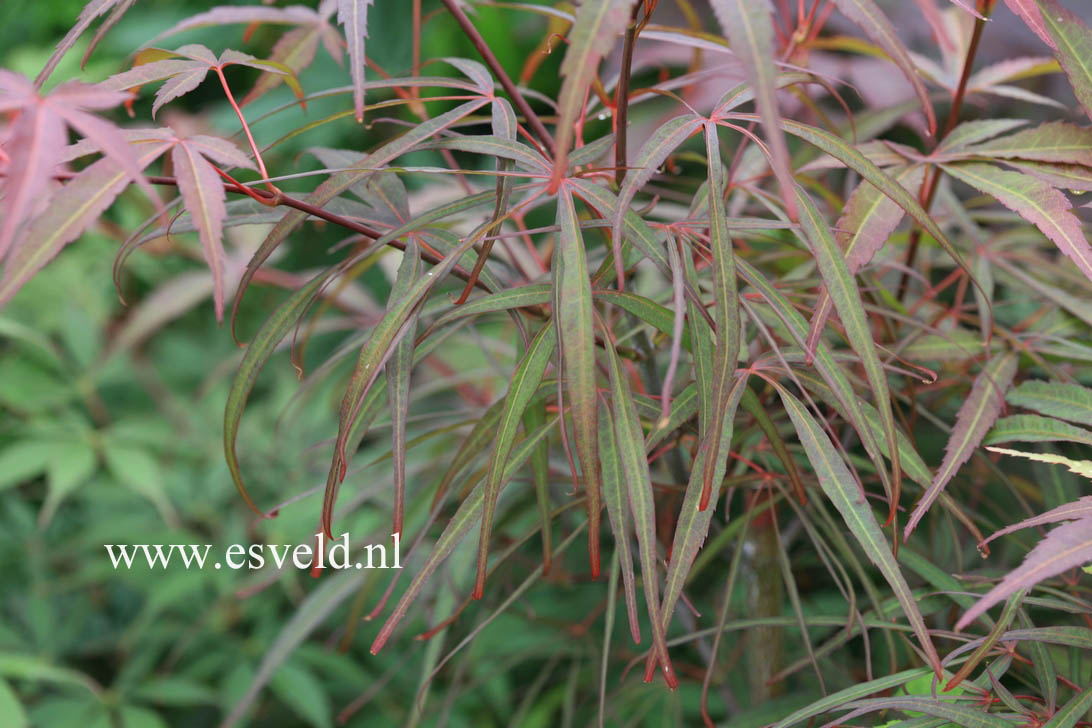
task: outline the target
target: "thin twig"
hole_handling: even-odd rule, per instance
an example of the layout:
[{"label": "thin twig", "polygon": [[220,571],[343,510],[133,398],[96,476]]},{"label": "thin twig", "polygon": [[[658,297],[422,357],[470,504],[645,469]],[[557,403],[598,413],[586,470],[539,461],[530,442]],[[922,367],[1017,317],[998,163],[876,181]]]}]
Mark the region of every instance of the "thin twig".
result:
[{"label": "thin twig", "polygon": [[554,153],[553,139],[537,115],[529,105],[505,71],[485,40],[454,0],[441,0],[444,4],[501,84],[504,89],[526,120],[528,124],[550,156]]},{"label": "thin twig", "polygon": [[[226,182],[224,186],[224,191],[245,195],[271,206],[283,206],[290,207],[359,234],[373,241],[377,240],[384,234],[373,228],[281,192],[274,194],[262,189]],[[176,177],[147,175],[144,178],[153,185],[177,186]],[[423,259],[434,265],[442,263],[443,257],[422,246],[420,252]],[[457,265],[450,270],[453,276],[465,281],[472,280],[470,272]],[[402,239],[386,240],[386,244],[399,250],[405,250],[406,244]],[[54,179],[64,181],[76,176],[76,172],[62,172],[54,175]],[[474,280],[475,286],[491,294],[493,290],[481,280]],[[6,176],[0,173],[0,178]]]},{"label": "thin twig", "polygon": [[[938,144],[957,126],[976,54],[986,22],[982,18],[977,18],[967,52],[961,76],[956,90],[954,94],[951,108],[945,125],[934,142]],[[904,262],[904,270],[901,276],[897,290],[897,300],[902,301],[905,296],[909,281],[909,270],[915,264],[922,233],[922,227],[915,225],[911,232],[906,256]],[[942,172],[934,167],[923,189],[921,199],[922,206],[928,214],[935,197]]]}]

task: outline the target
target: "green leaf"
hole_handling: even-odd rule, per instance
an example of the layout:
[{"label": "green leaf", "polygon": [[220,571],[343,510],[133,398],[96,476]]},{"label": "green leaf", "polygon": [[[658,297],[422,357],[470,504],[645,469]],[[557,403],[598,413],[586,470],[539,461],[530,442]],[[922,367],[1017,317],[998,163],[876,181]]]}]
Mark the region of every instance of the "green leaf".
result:
[{"label": "green leaf", "polygon": [[796,208],[792,194],[794,185],[787,146],[783,134],[776,94],[776,49],[770,0],[712,0],[711,4],[724,34],[729,40],[734,53],[742,64],[755,94],[756,104],[762,121],[772,167],[780,185],[784,201],[790,218],[796,219]]},{"label": "green leaf", "polygon": [[306,723],[314,728],[329,728],[332,724],[330,699],[322,683],[311,673],[292,662],[285,662],[273,674],[270,681],[271,690],[280,700],[286,704]]},{"label": "green leaf", "polygon": [[930,665],[939,678],[942,673],[940,660],[912,593],[902,574],[887,542],[871,509],[846,466],[821,428],[799,401],[786,390],[778,385],[778,391],[818,478],[820,487],[838,511],[861,548],[882,573],[907,618]]},{"label": "green leaf", "polygon": [[[385,366],[388,399],[391,416],[392,440],[392,454],[394,469],[394,496],[392,533],[401,534],[402,530],[406,485],[406,433],[410,393],[410,379],[413,368],[417,317],[414,313],[405,323],[406,333],[395,346],[390,358]],[[423,272],[417,241],[409,239],[390,296],[392,303],[406,295],[412,284]]]},{"label": "green leaf", "polygon": [[259,374],[279,343],[298,322],[322,287],[334,273],[332,268],[316,276],[289,296],[270,314],[254,337],[247,349],[232,381],[225,406],[224,425],[224,446],[225,456],[234,484],[245,502],[256,514],[265,515],[251,498],[243,480],[236,450],[236,441],[243,411]]},{"label": "green leaf", "polygon": [[[397,604],[379,631],[370,648],[372,655],[377,654],[391,637],[395,629],[407,613],[409,608],[419,595],[424,585],[443,561],[447,559],[481,516],[484,502],[484,484],[479,482],[462,502],[445,527],[429,555],[414,575],[413,579]],[[538,429],[531,433],[514,448],[506,466],[502,482],[508,483],[524,465],[538,446],[558,423],[558,417],[554,416]]]},{"label": "green leaf", "polygon": [[[653,654],[658,662],[669,688],[675,689],[678,684],[666,647],[666,629],[659,591],[655,504],[643,433],[632,399],[630,389],[617,354],[612,346],[607,346],[611,391],[611,398],[615,437],[638,543],[645,598],[653,636]],[[646,682],[650,676],[646,669]]]},{"label": "green leaf", "polygon": [[599,438],[603,483],[603,493],[611,529],[614,535],[615,547],[614,563],[616,567],[620,564],[623,580],[626,607],[631,636],[635,644],[641,644],[640,620],[637,611],[635,581],[630,541],[632,532],[632,517],[629,513],[628,494],[623,494],[623,482],[625,477],[616,440],[614,419],[609,410],[603,405],[600,415]]},{"label": "green leaf", "polygon": [[94,680],[80,672],[68,668],[55,665],[44,659],[36,656],[7,652],[0,652],[0,676],[19,680],[38,681],[43,681],[60,685],[68,685],[82,687],[97,695],[101,692]]},{"label": "green leaf", "polygon": [[1016,371],[1018,356],[1012,352],[1007,352],[990,360],[976,378],[970,392],[957,413],[956,422],[945,449],[945,456],[930,486],[914,508],[904,530],[904,536],[907,540],[929,508],[961,466],[969,459],[999,415],[1005,392],[1011,384]]},{"label": "green leaf", "polygon": [[710,504],[714,484],[719,486],[727,461],[727,445],[721,436],[724,431],[731,429],[725,422],[730,396],[734,387],[740,350],[740,317],[733,245],[725,217],[722,195],[726,182],[720,156],[717,128],[713,122],[706,122],[705,135],[709,174],[707,193],[710,225],[709,231],[712,256],[712,278],[716,343],[712,360],[710,403],[712,407],[708,430],[703,434],[701,449],[706,451],[702,471],[702,490],[698,509],[704,511]]},{"label": "green leaf", "polygon": [[901,470],[898,445],[886,374],[879,359],[857,285],[825,221],[809,197],[801,190],[796,190],[801,210],[801,224],[823,279],[852,347],[861,359],[884,430],[891,466],[891,479],[887,481],[884,470],[881,474],[887,489],[890,507],[888,521],[894,518],[898,504],[901,487]]},{"label": "green leaf", "polygon": [[[704,485],[703,478],[705,458],[709,457],[707,447],[700,447],[691,468],[690,477],[679,513],[672,542],[671,555],[664,587],[662,606],[665,631],[668,627],[694,561],[706,539],[715,510],[711,508],[701,509],[700,504]],[[735,413],[746,389],[747,377],[737,377],[724,408],[720,447],[725,463],[713,473],[718,490],[726,468],[727,455],[733,435]],[[650,656],[646,664],[646,681],[650,679],[655,666]],[[712,437],[716,432],[710,428],[706,437]]]},{"label": "green leaf", "polygon": [[345,477],[352,453],[348,446],[355,423],[364,406],[366,398],[384,365],[392,354],[397,343],[407,334],[410,322],[430,289],[451,270],[457,262],[477,241],[486,228],[480,226],[477,232],[466,237],[437,264],[415,281],[398,301],[392,303],[361,349],[351,378],[341,402],[338,433],[322,510],[321,527],[330,537],[334,502],[337,494],[337,486]]},{"label": "green leaf", "polygon": [[600,484],[598,445],[596,366],[592,295],[585,257],[583,238],[569,185],[565,185],[558,194],[557,221],[559,227],[558,250],[554,257],[554,307],[556,318],[557,347],[561,355],[568,409],[572,419],[577,455],[580,462],[587,502],[589,525],[589,555],[593,579],[597,578],[600,568],[599,548]]},{"label": "green leaf", "polygon": [[46,474],[49,491],[39,516],[39,524],[48,525],[57,508],[64,499],[93,475],[98,467],[97,453],[87,442],[80,440],[58,442],[46,466]]},{"label": "green leaf", "polygon": [[839,720],[847,720],[854,716],[882,710],[914,711],[950,721],[964,728],[1015,728],[1016,724],[1001,717],[972,707],[950,702],[943,702],[935,698],[915,697],[900,697],[878,698],[857,701],[841,706],[853,710],[846,716],[842,716]]},{"label": "green leaf", "polygon": [[265,651],[261,664],[254,674],[246,691],[223,720],[224,725],[236,725],[247,712],[254,700],[299,645],[343,602],[358,591],[367,571],[350,569],[340,571],[320,581],[319,586],[304,598],[291,618],[281,629]]},{"label": "green leaf", "polygon": [[525,411],[539,387],[547,367],[553,355],[557,339],[552,321],[538,332],[516,369],[504,400],[504,405],[496,430],[496,436],[487,471],[478,554],[478,567],[473,596],[479,600],[483,594],[488,562],[489,545],[494,513],[509,456],[515,441],[516,434]]},{"label": "green leaf", "polygon": [[1092,31],[1081,18],[1064,7],[1055,0],[1038,0],[1044,27],[1055,45],[1055,55],[1067,76],[1077,98],[1090,118],[1092,118]]},{"label": "green leaf", "polygon": [[165,481],[158,460],[144,448],[121,443],[108,438],[104,447],[103,452],[106,467],[117,480],[121,484],[149,500],[168,524],[174,524],[177,519],[173,508],[165,490]]},{"label": "green leaf", "polygon": [[28,439],[18,441],[0,452],[0,490],[16,486],[43,473],[54,454],[63,445],[55,441],[47,440]]},{"label": "green leaf", "polygon": [[568,44],[560,69],[563,80],[558,98],[558,118],[555,145],[554,179],[559,181],[568,167],[568,153],[574,142],[574,130],[590,87],[596,76],[601,59],[608,55],[630,20],[632,0],[581,0],[567,38]]},{"label": "green leaf", "polygon": [[[904,217],[904,211],[892,200],[883,194],[869,182],[863,180],[855,189],[846,202],[842,215],[835,225],[836,239],[843,252],[849,272],[854,275],[872,260],[886,242]],[[814,342],[821,334],[833,305],[825,288],[817,301],[808,339],[808,351],[814,351]],[[917,194],[923,181],[925,169],[924,165],[913,165],[892,171],[895,180],[913,194]]]},{"label": "green leaf", "polygon": [[1043,728],[1073,728],[1086,714],[1092,706],[1092,686],[1089,686],[1076,695],[1053,715],[1050,720],[1043,724]]},{"label": "green leaf", "polygon": [[1007,393],[1006,400],[1009,404],[1027,409],[1034,410],[1042,414],[1086,425],[1092,426],[1092,389],[1076,384],[1038,380],[1027,380]]},{"label": "green leaf", "polygon": [[[410,131],[388,142],[372,153],[363,155],[353,163],[353,168],[333,174],[309,195],[304,202],[322,207],[394,159],[412,150],[421,142],[449,127],[488,103],[489,99],[479,99],[467,102],[451,110],[412,127]],[[275,224],[248,263],[240,281],[234,300],[231,318],[233,336],[239,306],[250,281],[261,266],[284,240],[308,218],[307,214],[293,208]],[[478,204],[476,199],[466,198],[434,211],[435,215],[443,216],[464,206]],[[404,226],[412,230],[424,225],[429,217],[419,216]],[[386,234],[381,240],[385,242],[405,234],[408,230],[396,230]],[[482,201],[493,199],[493,193],[483,193]]]},{"label": "green leaf", "polygon": [[930,675],[929,670],[922,668],[915,668],[872,680],[855,684],[850,687],[821,698],[792,713],[776,723],[772,728],[788,728],[803,721],[823,714],[866,696],[896,688],[920,677]]},{"label": "green leaf", "polygon": [[1005,159],[1019,159],[1043,162],[1063,163],[1092,166],[1092,129],[1061,121],[1043,123],[1036,127],[1019,131],[1013,134],[966,147],[962,150],[964,155],[980,156]]},{"label": "green leaf", "polygon": [[9,728],[25,728],[29,725],[26,713],[18,697],[6,680],[0,680],[0,715],[3,715]]},{"label": "green leaf", "polygon": [[1092,432],[1055,419],[1033,415],[1015,415],[998,419],[983,440],[983,445],[992,445],[1009,442],[1044,442],[1069,441],[1092,445]]}]

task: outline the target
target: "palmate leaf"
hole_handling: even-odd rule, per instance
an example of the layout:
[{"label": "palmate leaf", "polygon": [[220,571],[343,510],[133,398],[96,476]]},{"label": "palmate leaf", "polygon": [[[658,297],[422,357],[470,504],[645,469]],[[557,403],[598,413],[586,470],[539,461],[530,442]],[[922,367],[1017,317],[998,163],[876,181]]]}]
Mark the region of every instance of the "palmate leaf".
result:
[{"label": "palmate leaf", "polygon": [[571,191],[568,185],[563,185],[558,195],[557,222],[559,228],[558,249],[554,257],[553,300],[560,357],[566,396],[565,403],[570,411],[588,508],[589,526],[589,556],[593,578],[597,578],[600,568],[599,545],[600,495],[600,481],[598,449],[598,413],[592,292],[586,263],[583,238]]},{"label": "palmate leaf", "polygon": [[[297,26],[284,33],[273,46],[269,60],[281,64],[297,75],[312,63],[320,41],[334,61],[342,64],[342,49],[341,36],[328,22],[334,10],[331,3],[323,3],[318,12],[301,4],[282,8],[262,5],[239,6],[222,6],[191,16],[159,34],[144,45],[153,45],[162,38],[193,29],[239,23],[254,24],[260,23]],[[284,81],[284,74],[273,70],[265,70],[242,102],[245,106]]]},{"label": "palmate leaf", "polygon": [[[14,253],[6,263],[0,283],[0,307],[4,304],[35,274],[40,270],[67,245],[83,234],[114,201],[130,182],[132,176],[112,158],[104,157],[82,170],[62,187],[51,199],[48,207],[27,225],[16,244]],[[166,151],[171,145],[161,134],[150,130],[148,141],[138,146],[138,165],[143,169]]]},{"label": "palmate leaf", "polygon": [[1017,358],[1016,353],[1008,352],[995,357],[989,361],[975,380],[970,393],[957,413],[956,421],[945,450],[945,456],[930,486],[914,508],[904,530],[904,536],[907,540],[929,508],[961,466],[969,459],[999,415],[1005,394],[1016,372]]},{"label": "palmate leaf", "polygon": [[[1029,589],[1041,581],[1092,561],[1092,498],[1085,497],[1074,503],[1064,504],[1056,509],[1005,528],[984,541],[1023,528],[1064,521],[1069,522],[1050,531],[1028,554],[1021,566],[1010,572],[961,617],[955,626],[956,631],[964,629],[988,609],[1017,591]],[[1092,463],[1085,461],[1074,462],[1054,456],[995,448],[989,448],[994,452],[1046,462],[1062,463],[1086,477],[1092,476]]]},{"label": "palmate leaf", "polygon": [[152,109],[153,116],[166,103],[192,91],[200,85],[210,71],[224,68],[231,65],[241,65],[280,75],[298,97],[303,99],[303,92],[292,69],[277,61],[260,59],[245,53],[228,49],[217,57],[207,48],[198,44],[188,44],[173,51],[151,48],[138,53],[134,67],[128,71],[114,75],[99,84],[101,88],[114,91],[121,91],[138,87],[148,83],[166,81],[156,93]]},{"label": "palmate leaf", "polygon": [[984,163],[942,164],[944,170],[953,177],[970,185],[989,195],[1033,224],[1067,256],[1075,263],[1085,276],[1092,280],[1092,248],[1085,237],[1079,220],[1071,211],[1071,205],[1065,194],[1036,178],[1016,172],[1008,171]]},{"label": "palmate leaf", "polygon": [[555,158],[551,191],[555,191],[568,166],[568,154],[574,142],[574,129],[592,82],[596,76],[601,59],[611,51],[630,19],[632,0],[581,0],[568,36],[568,45],[560,70],[563,81],[558,99],[558,118],[555,145]]},{"label": "palmate leaf", "polygon": [[367,10],[374,0],[337,0],[337,20],[343,27],[348,51],[350,70],[353,86],[354,114],[357,122],[362,122],[364,114],[365,48],[365,40],[367,36]]},{"label": "palmate leaf", "polygon": [[224,265],[225,255],[222,244],[223,222],[226,212],[226,195],[221,178],[209,158],[230,167],[255,168],[251,160],[226,140],[202,135],[187,138],[174,138],[171,155],[180,194],[198,232],[205,258],[213,277],[214,285],[214,303],[217,320],[222,322],[224,309]]},{"label": "palmate leaf", "polygon": [[63,159],[67,141],[66,127],[78,132],[126,172],[128,179],[136,181],[158,205],[158,198],[142,175],[143,167],[119,128],[89,112],[114,108],[131,97],[127,94],[74,81],[66,82],[44,96],[23,76],[7,70],[0,70],[0,112],[16,112],[3,146],[7,162],[4,170],[2,210],[4,219],[0,225],[0,260],[4,259],[16,237],[19,226],[33,215],[34,207],[43,195],[56,167]]},{"label": "palmate leaf", "polygon": [[774,60],[776,55],[771,6],[769,0],[712,0],[711,4],[723,32],[730,42],[736,56],[742,63],[754,92],[758,111],[761,117],[773,169],[782,191],[782,196],[791,219],[797,219],[789,154],[782,129],[776,94],[776,81],[777,71]]},{"label": "palmate leaf", "polygon": [[[1028,13],[1041,11],[1039,18],[1045,28],[1046,33],[1040,33],[1040,37],[1049,37],[1053,42],[1047,41],[1055,48],[1055,54],[1086,114],[1092,119],[1092,31],[1081,18],[1064,7],[1055,0],[1038,0],[1038,9],[1029,9]],[[1030,0],[1022,0],[1029,5]],[[1012,4],[1015,0],[1008,0]]]}]

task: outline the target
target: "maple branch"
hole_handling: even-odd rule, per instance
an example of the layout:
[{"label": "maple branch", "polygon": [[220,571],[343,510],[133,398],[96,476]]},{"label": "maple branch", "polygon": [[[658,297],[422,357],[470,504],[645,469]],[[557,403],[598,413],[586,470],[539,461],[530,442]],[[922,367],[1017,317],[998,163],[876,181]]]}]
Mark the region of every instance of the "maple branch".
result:
[{"label": "maple branch", "polygon": [[[935,143],[939,144],[957,125],[965,96],[974,61],[986,23],[987,14],[975,19],[975,24],[966,55],[960,79],[953,96],[952,105],[944,127],[937,137]],[[922,233],[922,227],[915,225],[911,232],[904,264],[904,269],[900,279],[896,294],[897,300],[902,301],[905,296],[909,281],[909,271],[915,264]],[[921,203],[926,212],[929,212],[937,191],[941,173],[940,169],[934,167],[929,175],[921,194]],[[981,9],[992,10],[992,5],[979,3]]]},{"label": "maple branch", "polygon": [[[225,182],[224,191],[245,195],[270,206],[287,206],[359,234],[373,242],[382,237],[383,233],[365,225],[279,191],[273,192],[248,187],[240,183]],[[473,277],[462,267],[455,265],[450,271],[455,277],[465,281],[473,281],[474,285],[488,293],[494,292],[487,284]],[[153,185],[178,186],[176,177],[167,176],[145,175],[145,179]],[[423,245],[420,249],[421,258],[436,266],[443,261],[443,256],[437,254]],[[77,172],[59,172],[52,177],[57,180],[66,181],[76,176]],[[384,243],[399,250],[405,250],[407,244],[398,238]],[[0,178],[6,177],[4,173],[0,172]],[[524,310],[532,310],[528,307]]]},{"label": "maple branch", "polygon": [[552,156],[554,152],[553,139],[537,115],[529,105],[505,71],[487,43],[473,24],[454,0],[441,0],[480,55],[498,79],[504,89],[548,152],[548,156]]},{"label": "maple branch", "polygon": [[625,32],[620,75],[616,89],[614,105],[615,139],[615,183],[621,187],[625,175],[627,162],[627,130],[631,69],[633,57],[633,51],[638,30],[636,22],[641,3],[634,2],[630,23]]}]

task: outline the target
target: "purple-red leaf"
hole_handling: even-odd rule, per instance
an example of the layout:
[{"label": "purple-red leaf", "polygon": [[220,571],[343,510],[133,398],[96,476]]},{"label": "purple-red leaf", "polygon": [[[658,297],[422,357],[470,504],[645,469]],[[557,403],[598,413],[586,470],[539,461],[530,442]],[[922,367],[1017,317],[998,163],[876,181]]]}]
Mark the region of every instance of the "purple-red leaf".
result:
[{"label": "purple-red leaf", "polygon": [[956,631],[962,630],[993,605],[1005,599],[1016,591],[1030,588],[1043,580],[1092,561],[1092,517],[1084,517],[1051,530],[1028,554],[1021,566],[1007,574],[1002,580],[961,617],[955,627]]},{"label": "purple-red leaf", "polygon": [[14,240],[18,226],[32,214],[63,156],[67,145],[66,125],[78,131],[140,184],[158,202],[157,198],[141,175],[142,167],[118,128],[86,111],[113,108],[129,97],[125,94],[71,80],[43,97],[26,78],[9,71],[0,71],[0,112],[17,112],[4,146],[7,159],[3,190],[3,222],[0,226],[0,260],[6,255]]},{"label": "purple-red leaf", "polygon": [[1006,391],[1010,385],[1015,374],[1017,361],[1016,353],[1008,352],[992,359],[976,378],[970,393],[957,413],[956,422],[946,446],[945,457],[930,486],[915,507],[904,530],[904,538],[908,539],[926,512],[961,466],[967,461],[999,415]]},{"label": "purple-red leaf", "polygon": [[[0,284],[0,306],[7,302],[32,276],[44,266],[66,245],[80,236],[113,202],[129,182],[130,174],[111,158],[103,158],[85,168],[55,194],[46,210],[30,222],[5,267]],[[162,154],[170,144],[162,139],[149,138],[139,149],[138,163],[144,168]]]},{"label": "purple-red leaf", "polygon": [[1013,13],[1020,17],[1028,27],[1051,48],[1055,48],[1055,42],[1046,28],[1036,0],[1004,0]]},{"label": "purple-red leaf", "polygon": [[1003,170],[988,164],[976,163],[953,165],[941,165],[949,174],[989,195],[1033,224],[1076,264],[1085,276],[1092,280],[1092,248],[1085,237],[1080,221],[1071,211],[1071,205],[1066,195],[1037,178],[1017,172]]},{"label": "purple-red leaf", "polygon": [[198,136],[188,139],[177,139],[170,153],[179,189],[185,208],[190,214],[200,238],[204,255],[213,277],[214,285],[214,301],[217,320],[222,322],[224,306],[224,261],[225,255],[222,244],[222,225],[226,212],[225,193],[221,177],[205,156],[211,157],[224,164],[251,167],[250,161],[225,141],[205,136]]}]

